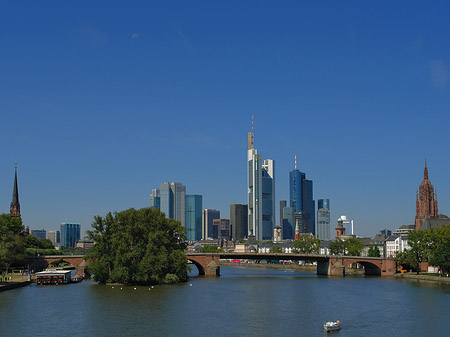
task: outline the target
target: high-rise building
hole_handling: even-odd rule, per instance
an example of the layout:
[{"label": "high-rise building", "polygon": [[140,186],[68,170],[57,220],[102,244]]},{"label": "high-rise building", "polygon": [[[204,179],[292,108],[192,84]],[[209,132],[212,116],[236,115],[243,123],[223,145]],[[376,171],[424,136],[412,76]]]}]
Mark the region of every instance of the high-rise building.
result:
[{"label": "high-rise building", "polygon": [[47,236],[48,239],[52,242],[55,247],[60,245],[60,231],[54,230],[52,231],[48,231]]},{"label": "high-rise building", "polygon": [[279,212],[280,218],[279,225],[282,226],[283,220],[283,210],[286,206],[287,208],[287,201],[285,200],[280,200]]},{"label": "high-rise building", "polygon": [[160,201],[161,197],[160,194],[160,190],[158,189],[152,189],[152,193],[150,196],[150,206],[151,208],[160,209]]},{"label": "high-rise building", "polygon": [[[218,238],[219,242],[223,240],[229,240],[231,235],[230,226],[230,220],[228,219],[214,219],[213,222],[213,230],[214,234],[213,239]],[[216,234],[217,232],[217,236],[216,238]]]},{"label": "high-rise building", "polygon": [[295,153],[295,167],[290,173],[290,205],[294,210],[298,217],[301,212],[302,219],[298,219],[300,223],[300,229],[301,233],[310,233],[315,235],[315,203],[313,199],[313,181],[306,179],[305,173],[300,172],[297,168],[297,157]]},{"label": "high-rise building", "polygon": [[275,170],[274,161],[269,159],[262,161],[262,158],[254,147],[254,140],[253,117],[252,118],[252,131],[248,133],[247,167],[248,181],[248,236],[255,236],[255,240],[260,240],[271,239],[273,234],[273,228],[275,224]]},{"label": "high-rise building", "polygon": [[294,208],[290,207],[284,207],[283,210],[282,228],[282,236],[283,240],[295,239],[294,238],[295,221],[294,223],[295,213]]},{"label": "high-rise building", "polygon": [[202,236],[202,195],[186,195],[186,234],[188,240],[201,240]]},{"label": "high-rise building", "polygon": [[319,199],[318,201],[317,220],[317,238],[320,240],[330,240],[330,203],[329,199]]},{"label": "high-rise building", "polygon": [[213,224],[213,220],[216,219],[220,219],[220,212],[219,210],[211,209],[204,209],[202,213],[202,238],[206,240],[207,239],[217,239],[218,235],[219,234],[214,232]]},{"label": "high-rise building", "polygon": [[62,223],[60,226],[61,242],[61,246],[66,247],[75,247],[76,242],[80,241],[80,224],[78,223]]},{"label": "high-rise building", "polygon": [[436,194],[433,186],[430,181],[428,177],[428,172],[426,160],[425,159],[424,178],[419,188],[418,194],[416,191],[416,208],[415,225],[415,229],[420,230],[425,220],[426,219],[435,218],[439,218],[438,209],[438,203]]},{"label": "high-rise building", "polygon": [[32,235],[38,238],[39,239],[46,239],[47,237],[47,233],[45,229],[41,229],[43,230],[31,230],[31,235]]},{"label": "high-rise building", "polygon": [[10,207],[10,216],[13,217],[21,217],[20,207],[18,190],[17,173],[17,164],[16,162],[15,169],[15,175],[13,188],[12,201]]},{"label": "high-rise building", "polygon": [[160,187],[160,210],[165,213],[166,217],[180,221],[181,225],[185,227],[186,221],[185,222],[186,213],[185,209],[186,203],[186,187],[180,183],[164,182]]},{"label": "high-rise building", "polygon": [[248,236],[248,206],[244,204],[231,204],[230,207],[230,223],[232,230],[232,239],[235,241],[242,239]]}]

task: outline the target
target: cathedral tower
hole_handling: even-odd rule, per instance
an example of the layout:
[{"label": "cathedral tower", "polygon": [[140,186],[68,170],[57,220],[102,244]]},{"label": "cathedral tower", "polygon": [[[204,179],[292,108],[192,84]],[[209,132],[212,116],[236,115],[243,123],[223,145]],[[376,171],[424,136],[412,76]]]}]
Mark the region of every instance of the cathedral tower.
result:
[{"label": "cathedral tower", "polygon": [[15,175],[13,191],[12,200],[10,207],[10,216],[13,217],[21,217],[20,211],[20,207],[18,191],[17,174],[17,163],[15,166]]},{"label": "cathedral tower", "polygon": [[421,229],[423,223],[426,218],[438,218],[438,204],[436,195],[434,191],[434,188],[428,178],[428,172],[426,160],[425,159],[424,177],[423,181],[420,186],[418,193],[416,191],[416,208],[415,225],[415,229],[417,230]]}]

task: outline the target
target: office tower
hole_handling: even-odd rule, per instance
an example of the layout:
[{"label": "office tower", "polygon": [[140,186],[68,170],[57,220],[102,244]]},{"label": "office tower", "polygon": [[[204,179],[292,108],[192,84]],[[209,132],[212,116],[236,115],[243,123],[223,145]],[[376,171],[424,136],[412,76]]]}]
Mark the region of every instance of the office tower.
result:
[{"label": "office tower", "polygon": [[76,242],[80,240],[80,224],[78,223],[62,223],[60,226],[61,242],[61,246],[66,247],[75,247]]},{"label": "office tower", "polygon": [[214,233],[213,222],[214,219],[220,219],[220,212],[219,210],[211,209],[204,209],[202,213],[202,237],[204,240],[209,239],[217,239],[218,233]]},{"label": "office tower", "polygon": [[186,204],[186,187],[180,183],[164,182],[160,187],[160,210],[165,214],[167,218],[171,218],[181,222],[181,226],[185,226],[186,222],[185,220],[186,214],[185,208]]},{"label": "office tower", "polygon": [[295,167],[290,173],[290,177],[289,181],[290,187],[290,205],[299,216],[301,213],[302,219],[297,219],[300,223],[300,229],[301,233],[311,233],[315,236],[315,203],[313,199],[313,181],[306,179],[306,174],[297,170],[297,157],[295,153]]},{"label": "office tower", "polygon": [[213,239],[218,238],[219,242],[223,240],[229,240],[230,238],[231,233],[230,228],[230,220],[228,219],[214,219],[213,222]]},{"label": "office tower", "polygon": [[273,234],[273,228],[275,224],[275,168],[273,160],[267,159],[262,162],[262,158],[254,147],[254,139],[253,116],[252,119],[252,131],[248,133],[247,169],[248,179],[248,235],[255,236],[255,240],[264,240],[271,239]]},{"label": "office tower", "polygon": [[41,229],[43,230],[31,230],[31,235],[32,235],[38,238],[39,239],[46,239],[46,235],[47,233],[45,229]]},{"label": "office tower", "polygon": [[13,217],[21,217],[20,207],[18,190],[17,173],[17,162],[15,165],[15,175],[13,188],[12,201],[10,205],[10,216]]},{"label": "office tower", "polygon": [[187,240],[201,240],[202,236],[202,195],[186,195],[186,230]]},{"label": "office tower", "polygon": [[280,205],[279,210],[280,218],[279,225],[282,226],[283,220],[283,210],[286,206],[287,208],[287,201],[285,200],[280,200]]},{"label": "office tower", "polygon": [[152,193],[150,196],[150,206],[151,208],[160,209],[160,201],[161,199],[160,194],[160,190],[158,189],[152,189]]},{"label": "office tower", "polygon": [[294,208],[290,207],[284,207],[283,211],[282,228],[282,236],[283,240],[287,240],[295,238],[294,237],[294,230],[295,226],[294,217],[295,213]]},{"label": "office tower", "polygon": [[330,203],[329,199],[319,199],[318,201],[317,220],[317,238],[320,240],[330,240]]},{"label": "office tower", "polygon": [[439,218],[438,207],[438,203],[436,193],[434,192],[434,188],[430,181],[428,177],[428,172],[426,160],[425,159],[424,178],[419,188],[419,192],[416,191],[416,205],[415,228],[416,230],[420,230],[425,220],[426,219],[435,218]]},{"label": "office tower", "polygon": [[48,231],[47,236],[48,239],[52,242],[55,247],[59,245],[60,243],[60,231],[54,230],[52,231]]},{"label": "office tower", "polygon": [[248,206],[243,204],[231,204],[230,207],[230,223],[232,231],[232,239],[235,241],[248,237]]}]

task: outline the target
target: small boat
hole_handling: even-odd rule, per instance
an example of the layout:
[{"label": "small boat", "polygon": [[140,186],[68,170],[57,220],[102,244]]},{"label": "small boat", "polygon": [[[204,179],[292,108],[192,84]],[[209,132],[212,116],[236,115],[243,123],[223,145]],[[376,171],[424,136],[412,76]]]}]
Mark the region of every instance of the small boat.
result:
[{"label": "small boat", "polygon": [[327,332],[333,331],[337,331],[340,330],[340,321],[338,320],[335,322],[329,321],[325,323],[324,324],[324,330]]}]

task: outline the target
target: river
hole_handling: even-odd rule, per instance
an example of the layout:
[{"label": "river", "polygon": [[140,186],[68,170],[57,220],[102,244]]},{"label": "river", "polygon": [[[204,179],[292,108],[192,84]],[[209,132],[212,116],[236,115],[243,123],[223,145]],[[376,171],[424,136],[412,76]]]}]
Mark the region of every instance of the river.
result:
[{"label": "river", "polygon": [[0,293],[0,336],[241,336],[324,336],[322,324],[330,318],[341,321],[342,330],[331,335],[336,336],[449,336],[450,300],[450,285],[430,282],[376,277],[358,277],[330,278],[299,271],[253,267],[221,266],[221,278],[193,277],[185,284],[142,287],[101,286],[90,281],[75,284],[55,286],[39,286],[33,285]]}]

